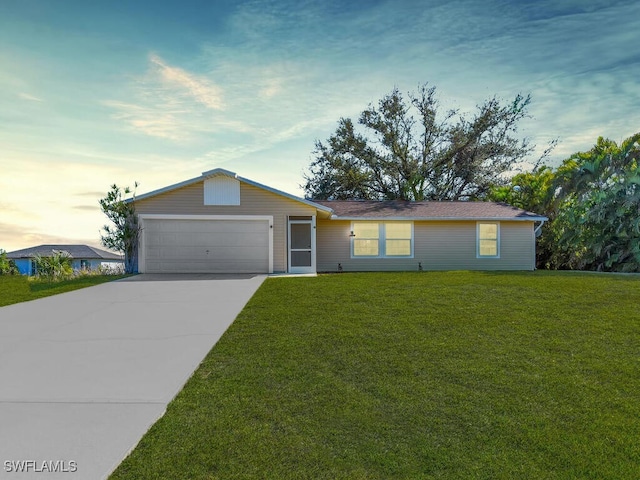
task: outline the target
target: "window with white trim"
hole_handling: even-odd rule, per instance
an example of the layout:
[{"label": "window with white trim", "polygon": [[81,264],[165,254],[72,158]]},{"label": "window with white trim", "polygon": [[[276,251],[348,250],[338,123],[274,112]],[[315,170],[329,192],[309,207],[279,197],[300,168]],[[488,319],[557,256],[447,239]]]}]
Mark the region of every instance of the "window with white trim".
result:
[{"label": "window with white trim", "polygon": [[351,237],[352,235],[352,257],[373,257],[380,258],[413,257],[413,222],[352,222]]},{"label": "window with white trim", "polygon": [[500,254],[500,225],[496,222],[477,222],[477,258],[499,258]]},{"label": "window with white trim", "polygon": [[378,257],[380,250],[379,246],[380,232],[379,224],[376,222],[360,222],[352,224],[352,234],[353,256],[361,256]]}]

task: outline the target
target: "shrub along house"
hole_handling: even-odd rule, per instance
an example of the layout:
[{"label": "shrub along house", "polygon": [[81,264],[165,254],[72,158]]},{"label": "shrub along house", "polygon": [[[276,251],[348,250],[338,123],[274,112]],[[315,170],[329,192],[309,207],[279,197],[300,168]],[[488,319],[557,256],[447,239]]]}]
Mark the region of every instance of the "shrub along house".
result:
[{"label": "shrub along house", "polygon": [[137,270],[142,273],[305,273],[347,271],[424,270],[535,270],[535,237],[546,218],[505,204],[482,202],[317,201],[300,198],[239,176],[227,170],[215,169],[194,178],[136,197],[135,204],[141,227]]}]

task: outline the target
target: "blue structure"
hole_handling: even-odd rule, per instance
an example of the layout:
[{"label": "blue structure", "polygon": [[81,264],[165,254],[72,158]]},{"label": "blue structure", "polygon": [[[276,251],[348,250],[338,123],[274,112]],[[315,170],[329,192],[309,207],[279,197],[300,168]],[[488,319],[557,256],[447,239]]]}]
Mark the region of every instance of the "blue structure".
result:
[{"label": "blue structure", "polygon": [[75,245],[42,245],[28,248],[7,253],[7,258],[13,259],[21,275],[34,275],[35,273],[33,258],[37,255],[45,257],[50,256],[55,252],[63,251],[68,253],[71,257],[72,261],[72,268],[77,271],[84,270],[95,270],[101,267],[113,269],[124,269],[124,260],[122,256],[117,254],[86,245]]}]

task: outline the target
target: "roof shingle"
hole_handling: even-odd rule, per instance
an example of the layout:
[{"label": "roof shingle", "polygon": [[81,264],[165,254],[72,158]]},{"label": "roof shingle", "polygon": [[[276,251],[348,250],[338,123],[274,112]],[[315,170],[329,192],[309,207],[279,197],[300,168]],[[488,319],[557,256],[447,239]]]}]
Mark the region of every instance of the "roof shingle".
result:
[{"label": "roof shingle", "polygon": [[348,200],[313,200],[314,202],[332,209],[333,213],[332,218],[338,218],[353,219],[357,218],[374,219],[388,219],[395,218],[399,219],[446,220],[506,220],[535,221],[546,220],[546,217],[514,207],[505,203],[489,202],[454,201],[435,201],[413,202],[396,200],[392,201]]},{"label": "roof shingle", "polygon": [[72,258],[83,259],[122,260],[122,256],[114,253],[86,245],[70,244],[61,245],[59,244],[47,244],[9,252],[6,257],[13,259],[28,258],[38,254],[42,256],[51,256],[54,251],[65,251],[69,253]]}]

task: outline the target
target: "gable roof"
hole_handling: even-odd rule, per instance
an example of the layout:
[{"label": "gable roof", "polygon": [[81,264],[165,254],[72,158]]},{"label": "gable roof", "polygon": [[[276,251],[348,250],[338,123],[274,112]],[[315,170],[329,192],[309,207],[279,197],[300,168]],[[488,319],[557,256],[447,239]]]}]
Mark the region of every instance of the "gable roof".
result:
[{"label": "gable roof", "polygon": [[7,257],[11,259],[30,258],[36,255],[47,256],[51,256],[54,251],[65,251],[69,253],[73,259],[96,259],[116,261],[122,261],[122,256],[114,253],[110,252],[86,245],[74,244],[46,244],[6,253]]},{"label": "gable roof", "polygon": [[[363,219],[378,220],[488,220],[534,221],[547,221],[547,217],[523,210],[504,203],[490,202],[455,201],[436,201],[414,202],[396,200],[392,201],[358,200],[309,200],[287,193],[240,176],[233,172],[221,168],[217,168],[203,173],[199,176],[143,194],[136,196],[134,200],[141,200],[172,191],[200,182],[217,175],[224,175],[258,188],[313,207],[334,219],[353,220]],[[131,202],[134,198],[128,198],[125,202]]]},{"label": "gable roof", "polygon": [[[239,181],[298,202],[308,205],[320,210],[330,213],[331,209],[307,199],[301,198],[296,196],[259,183],[237,175],[236,173],[221,168],[217,168],[209,171],[203,172],[201,176],[192,178],[175,184],[140,195],[135,196],[135,200],[143,200],[160,194],[165,193],[196,183],[200,182],[217,175],[224,175],[238,180]],[[130,202],[134,199],[130,198],[125,201]]]},{"label": "gable roof", "polygon": [[333,209],[332,219],[355,220],[359,219],[382,220],[402,219],[425,220],[500,220],[523,221],[546,221],[547,217],[535,214],[504,203],[490,202],[450,201],[435,201],[413,202],[396,200],[392,201],[343,200],[314,200],[317,203]]}]

